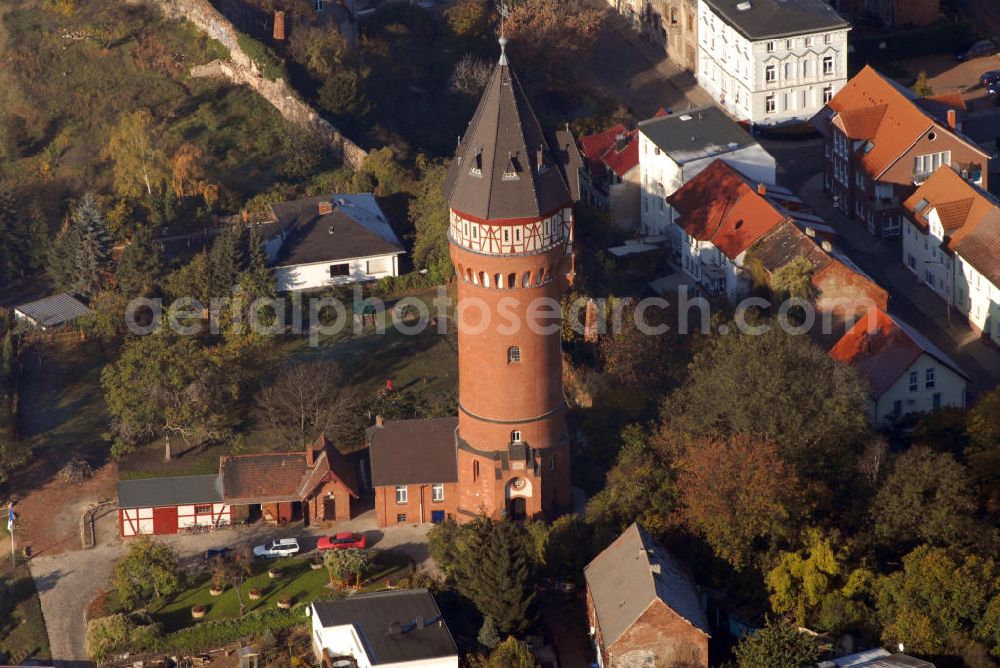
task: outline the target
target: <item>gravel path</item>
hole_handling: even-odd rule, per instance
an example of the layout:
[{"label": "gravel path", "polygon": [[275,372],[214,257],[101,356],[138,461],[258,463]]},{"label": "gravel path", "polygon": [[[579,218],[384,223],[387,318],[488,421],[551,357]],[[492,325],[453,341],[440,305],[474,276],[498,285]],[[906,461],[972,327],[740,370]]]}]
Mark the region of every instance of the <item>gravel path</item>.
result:
[{"label": "gravel path", "polygon": [[[28,564],[38,592],[50,642],[52,657],[60,666],[87,666],[86,657],[84,611],[101,588],[106,589],[116,561],[124,555],[128,545],[117,539],[117,512],[111,512],[97,520],[98,546],[91,550],[79,550],[56,555],[35,557]],[[274,528],[260,523],[249,527],[236,527],[205,534],[188,534],[155,538],[174,546],[183,560],[195,560],[207,549],[223,546],[260,545],[267,538],[293,536],[299,538],[304,552],[314,549],[317,536],[335,531],[330,528],[312,531],[297,527]],[[369,539],[369,545],[375,548],[402,552],[415,561],[419,567],[434,572],[436,567],[430,557],[426,539],[429,525],[408,525],[376,530],[374,511],[369,511],[353,521],[336,526],[336,531],[364,531]]]}]

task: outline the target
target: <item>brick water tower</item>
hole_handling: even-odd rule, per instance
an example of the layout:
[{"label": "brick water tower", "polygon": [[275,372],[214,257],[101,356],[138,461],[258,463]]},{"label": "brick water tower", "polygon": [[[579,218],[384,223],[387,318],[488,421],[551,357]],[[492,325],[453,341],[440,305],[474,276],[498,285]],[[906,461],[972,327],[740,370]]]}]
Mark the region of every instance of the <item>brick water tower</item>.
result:
[{"label": "brick water tower", "polygon": [[459,513],[464,520],[483,512],[495,519],[505,515],[516,519],[552,516],[571,505],[570,458],[562,383],[561,331],[557,306],[572,273],[573,194],[565,168],[565,151],[553,151],[537,120],[503,50],[507,42],[501,38],[501,57],[454,158],[444,187],[450,210],[449,242],[458,282],[459,407],[457,441]]}]

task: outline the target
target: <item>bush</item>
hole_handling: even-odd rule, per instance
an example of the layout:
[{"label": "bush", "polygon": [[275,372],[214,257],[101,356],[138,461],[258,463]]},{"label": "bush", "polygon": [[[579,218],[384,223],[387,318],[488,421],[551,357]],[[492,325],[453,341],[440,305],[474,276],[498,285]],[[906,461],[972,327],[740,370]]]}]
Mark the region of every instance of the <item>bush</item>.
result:
[{"label": "bush", "polygon": [[244,34],[240,34],[238,38],[238,44],[240,48],[258,68],[262,76],[271,81],[286,78],[285,66],[271,49],[262,43]]},{"label": "bush", "polygon": [[266,633],[274,633],[304,624],[306,621],[302,611],[273,609],[259,614],[250,614],[240,619],[216,620],[197,624],[162,637],[152,646],[143,649],[161,652],[182,652],[195,653],[226,645],[248,637],[259,637]]},{"label": "bush", "polygon": [[140,647],[146,647],[154,645],[160,637],[158,629],[155,625],[140,625],[127,615],[120,613],[90,620],[87,627],[86,640],[87,651],[90,656],[100,662],[115,653],[126,650],[133,651]]}]

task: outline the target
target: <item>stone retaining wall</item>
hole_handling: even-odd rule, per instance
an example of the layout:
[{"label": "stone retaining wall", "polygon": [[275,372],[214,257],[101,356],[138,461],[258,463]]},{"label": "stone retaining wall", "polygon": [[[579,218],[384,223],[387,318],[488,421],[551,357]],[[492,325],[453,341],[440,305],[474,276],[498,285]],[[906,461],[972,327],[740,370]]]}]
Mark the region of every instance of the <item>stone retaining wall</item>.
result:
[{"label": "stone retaining wall", "polygon": [[257,66],[239,45],[239,31],[207,0],[128,0],[133,3],[146,2],[157,7],[169,18],[188,20],[211,38],[217,40],[229,51],[230,61],[216,61],[192,68],[191,75],[197,77],[211,76],[224,78],[235,84],[248,86],[270,103],[287,120],[306,129],[327,144],[344,163],[354,169],[360,169],[367,155],[366,151],[345,136],[297,95],[284,79],[268,80],[260,72]]}]

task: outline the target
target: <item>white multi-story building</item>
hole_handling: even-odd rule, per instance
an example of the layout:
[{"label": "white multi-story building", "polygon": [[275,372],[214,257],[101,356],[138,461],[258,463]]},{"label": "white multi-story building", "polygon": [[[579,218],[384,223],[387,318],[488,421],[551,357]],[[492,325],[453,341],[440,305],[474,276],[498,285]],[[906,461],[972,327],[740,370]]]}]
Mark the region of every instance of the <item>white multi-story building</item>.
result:
[{"label": "white multi-story building", "polygon": [[965,316],[973,326],[1000,345],[1000,202],[981,189],[965,180],[948,165],[940,167],[902,204],[906,214],[903,225],[902,244],[903,262],[921,280],[939,295],[944,302]]},{"label": "white multi-story building", "polygon": [[774,184],[775,180],[775,159],[741,127],[716,106],[707,106],[668,116],[658,116],[639,123],[639,164],[642,181],[641,194],[640,227],[642,234],[649,236],[667,235],[674,248],[680,248],[681,240],[672,224],[673,214],[665,198],[671,195],[709,166],[715,159],[720,159],[734,168],[754,183]]},{"label": "white multi-story building", "polygon": [[951,358],[915,329],[879,308],[874,308],[861,318],[834,346],[829,353],[834,359],[852,366],[869,382],[868,416],[872,424],[878,427],[906,415],[930,411],[945,407],[965,408],[968,376]]},{"label": "white multi-story building", "polygon": [[735,117],[763,125],[808,120],[843,87],[847,80],[847,34],[851,26],[823,0],[698,0],[698,83]]}]

